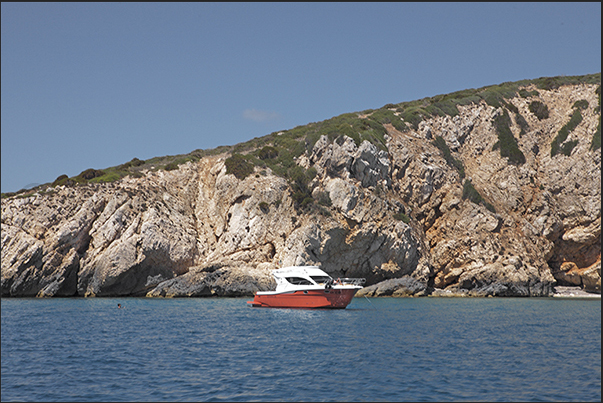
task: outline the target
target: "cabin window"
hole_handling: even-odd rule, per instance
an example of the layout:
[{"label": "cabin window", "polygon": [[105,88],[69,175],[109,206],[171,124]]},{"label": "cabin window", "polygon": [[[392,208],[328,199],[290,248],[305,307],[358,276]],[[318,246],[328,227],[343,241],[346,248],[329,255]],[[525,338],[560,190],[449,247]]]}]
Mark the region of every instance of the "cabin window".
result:
[{"label": "cabin window", "polygon": [[313,285],[313,283],[306,279],[299,277],[286,277],[286,280],[290,283],[294,285]]},{"label": "cabin window", "polygon": [[327,276],[310,276],[317,284],[326,283],[331,280],[332,280],[331,277]]}]

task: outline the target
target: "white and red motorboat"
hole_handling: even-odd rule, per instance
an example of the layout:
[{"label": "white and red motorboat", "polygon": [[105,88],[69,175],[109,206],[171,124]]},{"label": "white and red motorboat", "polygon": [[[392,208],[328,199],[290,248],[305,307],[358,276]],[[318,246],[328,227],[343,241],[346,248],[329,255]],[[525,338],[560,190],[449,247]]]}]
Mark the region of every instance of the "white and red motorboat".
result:
[{"label": "white and red motorboat", "polygon": [[257,291],[253,301],[246,302],[254,307],[293,308],[324,308],[345,309],[365,281],[365,278],[352,278],[334,279],[317,266],[294,266],[281,268],[272,272],[277,284],[275,291]]}]

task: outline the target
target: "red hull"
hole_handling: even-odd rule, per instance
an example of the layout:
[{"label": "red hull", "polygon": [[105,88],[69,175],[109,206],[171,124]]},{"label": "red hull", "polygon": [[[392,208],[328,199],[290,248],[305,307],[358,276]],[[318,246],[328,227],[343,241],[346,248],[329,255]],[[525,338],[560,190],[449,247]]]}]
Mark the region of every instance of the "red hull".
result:
[{"label": "red hull", "polygon": [[353,298],[358,289],[353,288],[348,288],[344,289],[314,290],[287,292],[275,294],[267,294],[255,295],[254,300],[246,302],[255,307],[292,308],[326,308],[341,309],[346,308]]}]

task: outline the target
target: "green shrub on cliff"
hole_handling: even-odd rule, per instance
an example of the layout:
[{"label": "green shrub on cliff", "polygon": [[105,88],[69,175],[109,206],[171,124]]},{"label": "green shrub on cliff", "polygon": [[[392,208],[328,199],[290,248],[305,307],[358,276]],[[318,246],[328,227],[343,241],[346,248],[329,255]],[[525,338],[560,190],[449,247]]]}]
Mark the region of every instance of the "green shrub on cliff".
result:
[{"label": "green shrub on cliff", "polygon": [[503,113],[495,117],[494,122],[495,129],[497,133],[499,141],[492,147],[500,150],[501,157],[506,157],[510,163],[520,165],[526,162],[525,157],[518,147],[517,142],[510,128],[511,121],[507,111],[503,109]]},{"label": "green shrub on cliff", "polygon": [[537,90],[529,91],[527,89],[523,88],[519,90],[518,93],[522,98],[528,98],[532,96],[538,96],[540,95],[538,91]]},{"label": "green shrub on cliff", "polygon": [[601,114],[600,116],[601,110],[601,86],[599,85],[595,91],[598,96],[598,105],[594,112],[599,113],[599,120],[597,128],[593,136],[591,143],[590,150],[595,150],[601,148]]},{"label": "green shrub on cliff", "polygon": [[400,131],[398,127],[402,128],[401,124],[402,124],[400,117],[396,116],[394,112],[389,109],[384,107],[375,111],[371,113],[370,118],[380,124],[391,124]]},{"label": "green shrub on cliff", "polygon": [[533,101],[529,104],[528,109],[540,120],[546,119],[549,117],[549,113],[548,108],[545,104],[539,101]]},{"label": "green shrub on cliff", "polygon": [[446,162],[457,170],[461,179],[464,178],[465,175],[463,163],[457,159],[453,157],[448,146],[443,138],[437,135],[433,143],[442,153]]},{"label": "green shrub on cliff", "polygon": [[258,206],[263,213],[267,214],[269,211],[269,204],[267,202],[263,201],[261,201]]},{"label": "green shrub on cliff", "polygon": [[571,141],[566,144],[561,148],[561,144],[566,140],[568,136],[582,121],[582,115],[579,108],[576,108],[573,113],[571,117],[569,122],[564,125],[559,131],[556,137],[551,144],[551,157],[555,156],[560,151],[565,155],[570,155],[572,150],[578,142],[576,141]]},{"label": "green shrub on cliff", "polygon": [[275,147],[269,146],[265,146],[259,151],[258,156],[258,158],[262,160],[273,159],[277,157],[278,157],[279,152],[278,151]]},{"label": "green shrub on cliff", "polygon": [[178,169],[178,164],[176,162],[172,162],[165,165],[164,170],[169,171],[173,170]]},{"label": "green shrub on cliff", "polygon": [[503,107],[507,108],[508,111],[515,113],[519,113],[519,111],[517,107],[511,102],[508,102],[504,100],[501,101]]},{"label": "green shrub on cliff", "polygon": [[574,149],[578,142],[578,140],[572,140],[563,144],[560,149],[560,152],[566,156],[570,156],[573,149]]},{"label": "green shrub on cliff", "polygon": [[488,105],[498,108],[505,105],[505,98],[507,99],[514,98],[517,94],[517,85],[514,83],[503,83],[503,84],[491,86],[484,90],[480,95]]},{"label": "green shrub on cliff", "polygon": [[601,148],[601,116],[599,116],[599,123],[595,132],[593,135],[593,139],[592,139],[590,148],[591,150],[595,150]]},{"label": "green shrub on cliff", "polygon": [[122,174],[121,176],[118,172],[109,172],[97,177],[96,177],[90,180],[90,183],[102,183],[113,182],[122,178]]},{"label": "green shrub on cliff", "polygon": [[[383,125],[383,124],[373,119],[372,115],[365,119],[360,119],[355,123],[354,127],[359,135],[360,139],[360,143],[367,141],[371,143],[380,149],[386,151],[387,147],[385,137],[387,131]],[[402,123],[397,119],[400,124]]]},{"label": "green shrub on cliff", "polygon": [[398,212],[398,213],[393,214],[393,218],[399,221],[401,221],[405,223],[405,224],[409,224],[410,223],[410,219],[406,214],[402,212]]},{"label": "green shrub on cliff", "polygon": [[54,182],[50,185],[53,186],[59,186],[66,185],[69,180],[69,177],[65,174],[63,174],[56,178]]},{"label": "green shrub on cliff", "polygon": [[518,110],[515,114],[515,120],[518,125],[520,128],[520,132],[519,136],[521,137],[525,134],[526,134],[529,129],[529,125],[525,119]]},{"label": "green shrub on cliff", "polygon": [[575,108],[579,108],[577,109],[583,110],[587,109],[589,106],[589,104],[587,100],[579,100],[575,102],[572,107]]},{"label": "green shrub on cliff", "polygon": [[428,116],[429,114],[424,108],[418,107],[410,107],[412,108],[405,109],[402,113],[402,117],[405,122],[409,123],[414,130],[418,130],[419,124],[424,118],[424,116]]},{"label": "green shrub on cliff", "polygon": [[97,177],[99,177],[105,174],[105,172],[101,170],[98,170],[90,168],[80,173],[76,178],[76,180],[85,181],[93,179]]},{"label": "green shrub on cliff", "polygon": [[126,163],[121,166],[122,169],[127,169],[133,167],[137,167],[142,165],[146,162],[143,160],[141,160],[137,158],[133,158],[132,160]]},{"label": "green shrub on cliff", "polygon": [[437,115],[438,116],[444,116],[448,115],[453,117],[459,114],[459,109],[458,111],[456,100],[451,99],[447,99],[442,101],[436,102],[426,108],[433,116]]},{"label": "green shrub on cliff", "polygon": [[474,187],[470,180],[465,180],[463,185],[463,189],[462,198],[467,199],[472,202],[476,204],[481,204],[485,206],[488,210],[495,213],[495,209],[493,205],[485,201],[479,193]]},{"label": "green shrub on cliff", "polygon": [[332,205],[332,201],[328,192],[320,192],[318,196],[318,204],[326,207],[331,207]]},{"label": "green shrub on cliff", "polygon": [[237,179],[242,180],[252,173],[253,173],[254,169],[253,165],[249,162],[247,160],[243,155],[239,154],[234,154],[225,160],[225,165],[227,169],[227,174],[233,174]]},{"label": "green shrub on cliff", "polygon": [[304,208],[310,205],[314,202],[311,190],[308,186],[311,181],[316,175],[316,171],[313,167],[307,170],[298,165],[294,165],[288,172],[289,182],[292,192],[292,197],[295,203],[295,208]]}]

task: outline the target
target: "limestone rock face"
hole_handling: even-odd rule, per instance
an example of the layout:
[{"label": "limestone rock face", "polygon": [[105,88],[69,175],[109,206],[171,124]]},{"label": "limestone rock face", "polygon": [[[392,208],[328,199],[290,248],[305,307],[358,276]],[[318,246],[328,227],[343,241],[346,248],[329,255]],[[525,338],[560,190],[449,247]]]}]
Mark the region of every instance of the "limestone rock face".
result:
[{"label": "limestone rock face", "polygon": [[159,172],[148,177],[148,182],[131,179],[109,184],[83,186],[79,188],[57,188],[45,194],[19,200],[15,203],[2,204],[2,296],[88,296],[143,295],[146,289],[172,277],[186,273],[198,255],[194,219],[191,214],[190,199],[183,198],[190,189],[191,180],[196,183],[196,175],[188,165],[188,174],[182,183],[165,185],[171,179],[168,172]]},{"label": "limestone rock face", "polygon": [[[459,106],[459,115],[425,118],[417,128],[401,132],[386,123],[387,152],[368,142],[341,135],[334,141],[323,135],[296,163],[317,172],[308,186],[315,201],[328,196],[328,202],[305,210],[296,205],[288,181],[270,171],[256,172],[242,180],[226,172],[226,154],[205,157],[194,163],[189,162],[172,171],[147,171],[139,178],[128,177],[112,183],[52,187],[28,197],[2,198],[1,224],[1,284],[3,297],[104,296],[191,297],[251,295],[275,287],[270,271],[284,265],[318,265],[335,277],[365,277],[367,287],[357,295],[376,296],[464,295],[471,296],[551,296],[556,286],[578,286],[591,293],[601,293],[601,151],[589,146],[600,119],[596,86],[583,84],[538,91],[538,95],[507,100],[527,122],[527,128],[512,114],[511,130],[527,162],[513,165],[495,146],[499,140],[493,122],[505,111],[483,103]],[[551,155],[551,142],[572,114],[575,101],[587,100],[590,106],[582,111],[583,120],[566,140],[578,142],[569,155]],[[443,138],[453,157],[463,163],[464,174],[451,165],[433,142],[436,137]],[[529,103],[536,100],[547,104],[551,117],[540,120],[529,111]],[[464,193],[465,180],[470,182],[486,203],[476,205]]]},{"label": "limestone rock face", "polygon": [[393,296],[408,296],[423,295],[426,290],[426,284],[415,279],[409,276],[405,276],[400,278],[386,280],[359,290],[356,295],[358,297]]}]

